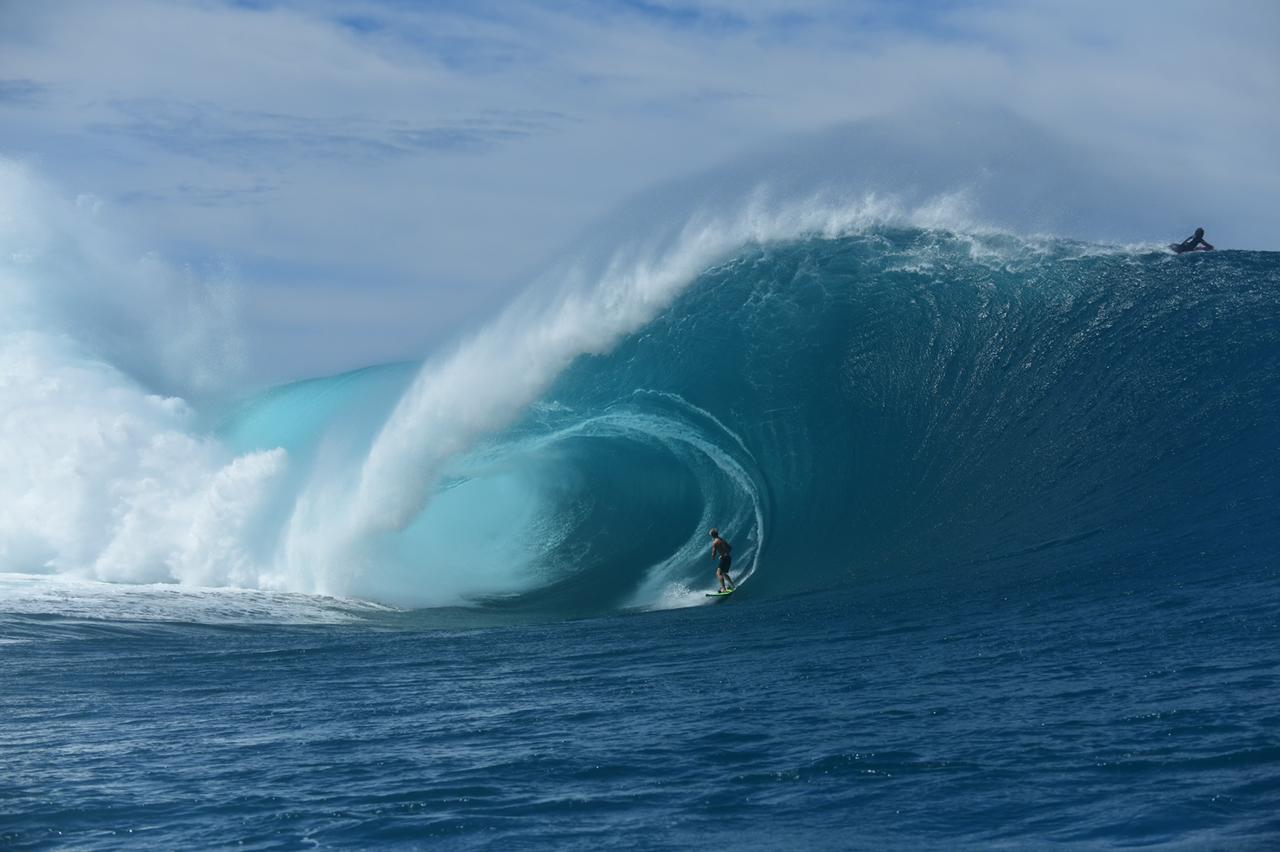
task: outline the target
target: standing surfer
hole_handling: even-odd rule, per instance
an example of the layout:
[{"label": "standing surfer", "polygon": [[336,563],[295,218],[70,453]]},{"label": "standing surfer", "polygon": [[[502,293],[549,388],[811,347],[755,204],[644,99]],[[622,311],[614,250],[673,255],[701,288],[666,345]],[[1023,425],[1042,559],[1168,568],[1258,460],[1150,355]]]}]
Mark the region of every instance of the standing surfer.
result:
[{"label": "standing surfer", "polygon": [[712,528],[709,533],[713,540],[712,547],[712,553],[713,559],[719,559],[716,575],[719,582],[721,592],[731,591],[736,587],[729,573],[731,562],[731,546],[729,542],[721,538],[717,529]]},{"label": "standing surfer", "polygon": [[1192,236],[1178,244],[1172,244],[1170,247],[1174,252],[1179,254],[1192,251],[1211,251],[1215,250],[1213,246],[1203,239],[1204,231],[1203,227],[1198,227]]}]

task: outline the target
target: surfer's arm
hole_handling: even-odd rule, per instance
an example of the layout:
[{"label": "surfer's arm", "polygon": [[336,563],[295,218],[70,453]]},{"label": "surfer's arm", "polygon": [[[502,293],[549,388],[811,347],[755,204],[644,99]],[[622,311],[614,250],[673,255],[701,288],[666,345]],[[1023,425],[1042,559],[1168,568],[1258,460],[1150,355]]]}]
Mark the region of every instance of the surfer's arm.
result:
[{"label": "surfer's arm", "polygon": [[1215,250],[1215,247],[1213,245],[1202,239],[1201,238],[1200,245],[1206,250]]}]

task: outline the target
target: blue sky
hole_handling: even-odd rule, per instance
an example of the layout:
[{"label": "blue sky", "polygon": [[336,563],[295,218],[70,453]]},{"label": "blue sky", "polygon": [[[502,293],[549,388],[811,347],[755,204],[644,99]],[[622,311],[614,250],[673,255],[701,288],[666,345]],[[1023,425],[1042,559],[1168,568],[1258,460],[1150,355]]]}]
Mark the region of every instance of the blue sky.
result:
[{"label": "blue sky", "polygon": [[[20,161],[65,198],[93,197],[95,215],[129,245],[236,281],[252,373],[266,380],[319,373],[421,354],[482,321],[595,223],[655,184],[668,185],[830,128],[891,115],[927,115],[939,104],[1005,111],[1112,168],[1178,175],[1190,209],[1213,215],[1205,224],[1220,246],[1276,248],[1280,128],[1274,97],[1280,89],[1280,6],[1273,3],[933,2],[674,2],[631,0],[592,3],[386,2],[7,2],[0,0],[0,156]],[[1108,220],[1117,240],[1185,237],[1181,209],[1167,219]],[[917,135],[946,150],[945,128],[922,121]]]}]

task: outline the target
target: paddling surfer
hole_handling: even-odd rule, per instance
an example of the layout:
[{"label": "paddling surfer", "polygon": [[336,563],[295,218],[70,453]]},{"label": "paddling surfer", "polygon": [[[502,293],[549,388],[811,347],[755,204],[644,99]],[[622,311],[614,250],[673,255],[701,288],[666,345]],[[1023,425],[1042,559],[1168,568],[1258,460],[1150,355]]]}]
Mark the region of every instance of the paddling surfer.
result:
[{"label": "paddling surfer", "polygon": [[729,573],[731,562],[731,546],[729,542],[721,538],[717,529],[712,528],[709,533],[713,540],[712,545],[712,557],[719,560],[716,576],[720,584],[721,592],[734,590],[735,585]]},{"label": "paddling surfer", "polygon": [[1213,251],[1215,247],[1204,240],[1204,228],[1198,227],[1192,236],[1178,244],[1170,246],[1174,252],[1179,254],[1192,251]]}]

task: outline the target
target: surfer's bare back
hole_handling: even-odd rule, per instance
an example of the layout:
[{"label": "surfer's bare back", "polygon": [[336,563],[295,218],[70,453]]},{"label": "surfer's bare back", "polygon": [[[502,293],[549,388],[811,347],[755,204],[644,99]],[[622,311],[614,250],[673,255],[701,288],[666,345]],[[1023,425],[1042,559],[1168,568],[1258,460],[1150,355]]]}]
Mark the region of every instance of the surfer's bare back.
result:
[{"label": "surfer's bare back", "polygon": [[1179,254],[1192,251],[1211,251],[1215,250],[1214,246],[1204,240],[1204,228],[1198,227],[1192,236],[1178,244],[1172,244],[1170,247],[1174,252]]}]

